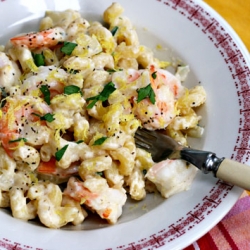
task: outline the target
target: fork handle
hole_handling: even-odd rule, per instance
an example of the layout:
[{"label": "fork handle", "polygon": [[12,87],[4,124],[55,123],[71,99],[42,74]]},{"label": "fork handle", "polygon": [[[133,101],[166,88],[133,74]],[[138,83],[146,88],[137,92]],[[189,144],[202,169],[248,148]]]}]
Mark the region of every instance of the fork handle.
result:
[{"label": "fork handle", "polygon": [[235,185],[247,190],[250,190],[250,166],[228,159],[222,158],[217,157],[214,153],[208,151],[204,151],[188,148],[182,148],[176,156],[191,163],[201,170],[202,172],[206,174],[213,171],[214,176],[224,181]]},{"label": "fork handle", "polygon": [[250,190],[250,166],[228,159],[224,159],[220,164],[216,173],[216,177],[222,180],[240,187],[247,190]]}]

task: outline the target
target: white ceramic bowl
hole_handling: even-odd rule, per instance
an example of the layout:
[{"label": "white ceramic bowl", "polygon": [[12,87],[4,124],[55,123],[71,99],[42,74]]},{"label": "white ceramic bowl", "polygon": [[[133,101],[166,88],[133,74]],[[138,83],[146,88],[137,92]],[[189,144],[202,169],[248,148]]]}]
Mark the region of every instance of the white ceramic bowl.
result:
[{"label": "white ceramic bowl", "polygon": [[[200,83],[205,87],[208,96],[206,105],[200,110],[206,130],[203,139],[189,141],[194,147],[214,151],[219,156],[225,156],[241,162],[248,162],[248,142],[250,131],[250,126],[248,116],[250,108],[249,93],[250,63],[247,50],[233,30],[219,15],[203,2],[198,0],[119,0],[125,9],[125,15],[129,17],[135,25],[139,34],[141,44],[154,48],[159,44],[168,50],[155,51],[156,55],[162,59],[179,58],[190,66],[191,72],[185,84],[190,87]],[[49,229],[35,223],[24,222],[14,218],[4,209],[0,209],[0,249],[62,249],[86,249],[90,250],[103,249],[117,250],[128,249],[181,249],[190,244],[208,231],[225,216],[237,200],[242,192],[240,188],[225,184],[211,176],[199,173],[190,190],[176,195],[166,200],[156,195],[149,195],[147,199],[138,203],[130,202],[125,206],[123,214],[117,225],[109,226],[99,221],[90,220],[77,227],[68,227],[58,230]],[[37,30],[39,21],[45,10],[63,10],[69,8],[80,10],[87,20],[101,20],[101,13],[111,4],[113,0],[72,0],[68,1],[58,0],[1,0],[0,5],[0,43],[4,44],[10,37],[18,33]]]}]

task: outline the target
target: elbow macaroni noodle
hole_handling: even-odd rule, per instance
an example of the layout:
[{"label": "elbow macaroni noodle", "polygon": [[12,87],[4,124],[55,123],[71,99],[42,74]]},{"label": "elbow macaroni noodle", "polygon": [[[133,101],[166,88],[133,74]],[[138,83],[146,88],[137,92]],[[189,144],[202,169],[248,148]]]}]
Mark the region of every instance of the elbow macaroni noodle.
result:
[{"label": "elbow macaroni noodle", "polygon": [[0,55],[0,76],[1,98],[0,123],[0,207],[10,207],[14,217],[25,220],[37,218],[46,226],[52,228],[59,228],[69,223],[76,225],[81,224],[87,216],[87,210],[93,211],[112,224],[116,223],[121,214],[128,195],[135,200],[142,200],[152,188],[153,180],[146,180],[145,174],[154,164],[150,154],[136,147],[134,137],[136,131],[140,126],[151,130],[160,129],[183,144],[187,144],[186,135],[201,136],[203,131],[199,124],[201,117],[196,114],[195,108],[205,103],[206,94],[202,86],[197,86],[190,90],[183,87],[180,70],[175,76],[163,69],[171,63],[161,61],[155,58],[152,50],[140,44],[136,30],[130,19],[122,15],[124,11],[120,4],[114,3],[104,11],[103,18],[105,25],[98,22],[89,22],[81,16],[79,12],[71,10],[61,11],[47,11],[40,23],[40,32],[11,38]]}]

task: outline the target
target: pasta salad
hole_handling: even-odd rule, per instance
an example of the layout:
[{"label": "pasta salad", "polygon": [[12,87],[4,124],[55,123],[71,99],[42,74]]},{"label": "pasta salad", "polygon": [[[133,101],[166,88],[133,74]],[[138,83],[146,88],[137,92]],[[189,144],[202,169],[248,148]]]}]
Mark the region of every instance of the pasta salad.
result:
[{"label": "pasta salad", "polygon": [[130,19],[123,15],[124,9],[119,3],[114,3],[103,12],[103,22],[89,22],[77,11],[71,10],[59,11],[47,11],[41,21],[39,31],[18,35],[10,39],[6,46],[1,46],[0,57],[0,86],[1,98],[0,121],[0,207],[11,209],[13,217],[25,220],[31,220],[37,218],[48,228],[59,228],[69,223],[76,225],[83,223],[89,213],[95,213],[111,224],[115,224],[120,216],[128,195],[133,199],[138,201],[144,199],[147,193],[157,191],[165,198],[189,188],[196,174],[196,168],[180,160],[168,160],[155,164],[148,152],[136,147],[134,137],[137,129],[143,127],[149,130],[159,130],[173,137],[183,145],[187,145],[187,135],[200,137],[204,130],[199,124],[201,117],[194,110],[206,101],[205,89],[199,85],[191,89],[185,88],[182,83],[189,70],[188,66],[177,66],[175,75],[166,70],[172,63],[157,59],[151,49],[140,44],[136,30]]}]

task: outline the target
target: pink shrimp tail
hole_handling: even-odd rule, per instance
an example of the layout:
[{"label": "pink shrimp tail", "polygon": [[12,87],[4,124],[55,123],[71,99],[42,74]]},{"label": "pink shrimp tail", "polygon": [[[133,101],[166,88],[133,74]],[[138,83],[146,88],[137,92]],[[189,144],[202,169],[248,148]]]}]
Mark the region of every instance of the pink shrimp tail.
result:
[{"label": "pink shrimp tail", "polygon": [[[24,45],[31,49],[43,47],[52,47],[58,44],[58,35],[60,35],[60,32],[55,29],[48,29],[50,30],[46,30],[36,33],[29,33],[25,35],[12,38],[10,40],[13,45]],[[61,39],[59,40],[64,40],[62,39]]]},{"label": "pink shrimp tail", "polygon": [[92,200],[96,199],[98,196],[98,194],[92,192],[84,186],[84,183],[80,181],[73,177],[71,177],[68,182],[67,188],[64,191],[64,195],[67,195],[77,201],[85,200],[86,205],[90,205]]}]

